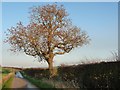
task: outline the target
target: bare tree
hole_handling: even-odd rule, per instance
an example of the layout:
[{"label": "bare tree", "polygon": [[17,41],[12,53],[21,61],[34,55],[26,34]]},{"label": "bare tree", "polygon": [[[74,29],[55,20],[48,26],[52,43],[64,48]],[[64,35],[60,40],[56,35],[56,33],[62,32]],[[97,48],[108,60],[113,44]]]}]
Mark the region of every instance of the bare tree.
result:
[{"label": "bare tree", "polygon": [[120,57],[119,59],[120,55],[119,57],[120,53],[120,51],[118,50],[116,51],[111,51],[112,55],[112,60],[115,61],[120,61]]},{"label": "bare tree", "polygon": [[36,57],[40,57],[40,60],[44,60],[48,63],[51,76],[55,76],[53,74],[53,60],[54,56],[59,55],[66,54],[64,53],[69,53],[73,48],[84,45],[84,44],[88,44],[90,39],[86,33],[76,26],[73,25],[71,21],[68,17],[68,14],[64,8],[63,5],[59,6],[58,6],[55,4],[50,5],[48,4],[49,5],[34,7],[32,7],[30,11],[30,23],[26,26],[24,26],[21,22],[17,23],[17,26],[15,27],[10,27],[12,28],[8,29],[7,36],[7,40],[5,41],[9,42],[12,47],[11,48],[12,51],[22,51],[26,53],[28,55]]}]

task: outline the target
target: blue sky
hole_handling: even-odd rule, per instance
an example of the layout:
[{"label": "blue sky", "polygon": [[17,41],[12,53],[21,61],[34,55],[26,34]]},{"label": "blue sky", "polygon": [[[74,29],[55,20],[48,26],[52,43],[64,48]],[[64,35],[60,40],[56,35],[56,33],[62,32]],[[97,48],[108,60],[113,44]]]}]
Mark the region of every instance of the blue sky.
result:
[{"label": "blue sky", "polygon": [[[69,18],[72,20],[73,24],[81,28],[81,29],[86,31],[90,37],[91,41],[90,44],[79,48],[76,48],[68,54],[67,54],[60,56],[56,56],[54,59],[54,64],[57,65],[61,64],[62,63],[67,63],[67,64],[71,63],[84,61],[87,58],[91,60],[91,62],[93,58],[107,59],[105,58],[111,57],[111,51],[114,51],[118,49],[118,6],[117,2],[102,2],[95,2],[70,2],[59,2],[56,4],[61,5],[62,3],[69,14]],[[18,3],[9,2],[7,3],[3,2],[2,5],[2,25],[3,39],[5,39],[4,32],[9,28],[12,26],[16,26],[16,23],[20,21],[22,21],[26,26],[29,22],[29,8],[33,6],[44,5],[48,4],[48,3],[40,3],[42,2],[31,3],[29,2],[25,3],[16,2]],[[26,67],[31,66],[29,67],[47,66],[47,64],[43,62],[44,63],[38,63],[37,61],[33,61],[37,59],[35,59],[22,53],[18,54],[14,54],[7,49],[9,49],[9,45],[7,44],[3,44],[2,55],[3,56],[2,63],[3,65],[20,66]],[[51,3],[53,2],[49,3],[50,4],[53,4]]]}]

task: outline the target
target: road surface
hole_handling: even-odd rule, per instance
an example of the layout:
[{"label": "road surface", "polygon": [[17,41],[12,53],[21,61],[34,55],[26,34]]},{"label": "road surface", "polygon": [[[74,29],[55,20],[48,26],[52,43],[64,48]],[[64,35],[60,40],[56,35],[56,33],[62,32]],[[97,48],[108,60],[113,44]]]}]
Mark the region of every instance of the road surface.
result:
[{"label": "road surface", "polygon": [[20,72],[17,72],[15,75],[14,80],[13,78],[12,88],[25,88],[25,90],[30,90],[28,89],[34,88],[34,90],[39,90],[36,86],[32,84],[27,80],[24,78]]}]

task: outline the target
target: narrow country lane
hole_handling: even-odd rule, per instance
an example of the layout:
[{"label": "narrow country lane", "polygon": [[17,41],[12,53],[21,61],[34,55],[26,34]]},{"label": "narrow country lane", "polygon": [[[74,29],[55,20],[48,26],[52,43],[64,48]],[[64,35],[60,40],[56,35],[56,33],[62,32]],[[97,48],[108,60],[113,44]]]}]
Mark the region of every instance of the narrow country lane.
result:
[{"label": "narrow country lane", "polygon": [[32,84],[27,80],[24,78],[20,72],[17,72],[13,80],[12,84],[12,88],[25,88],[25,90],[27,89],[28,90],[32,88],[34,88],[34,90],[39,90],[36,86]]}]

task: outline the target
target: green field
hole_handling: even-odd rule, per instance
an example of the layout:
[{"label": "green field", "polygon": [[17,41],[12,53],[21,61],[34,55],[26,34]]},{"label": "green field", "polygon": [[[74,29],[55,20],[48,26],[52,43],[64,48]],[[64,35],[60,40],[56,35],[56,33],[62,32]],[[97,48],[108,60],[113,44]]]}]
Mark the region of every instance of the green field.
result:
[{"label": "green field", "polygon": [[10,70],[8,69],[2,68],[2,78],[9,74],[10,72]]}]

